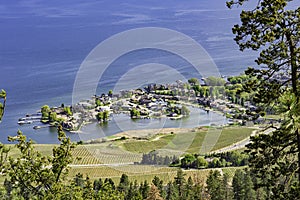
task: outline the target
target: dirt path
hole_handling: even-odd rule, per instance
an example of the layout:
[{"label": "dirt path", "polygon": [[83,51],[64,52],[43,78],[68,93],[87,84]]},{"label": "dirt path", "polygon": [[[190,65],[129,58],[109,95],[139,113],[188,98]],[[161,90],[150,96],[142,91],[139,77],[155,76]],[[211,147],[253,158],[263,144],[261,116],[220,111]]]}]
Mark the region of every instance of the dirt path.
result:
[{"label": "dirt path", "polygon": [[133,162],[130,162],[126,163],[118,163],[102,164],[77,164],[79,165],[75,164],[73,164],[67,165],[70,167],[74,168],[89,167],[102,167],[100,166],[114,167],[125,166],[132,165],[135,163]]}]

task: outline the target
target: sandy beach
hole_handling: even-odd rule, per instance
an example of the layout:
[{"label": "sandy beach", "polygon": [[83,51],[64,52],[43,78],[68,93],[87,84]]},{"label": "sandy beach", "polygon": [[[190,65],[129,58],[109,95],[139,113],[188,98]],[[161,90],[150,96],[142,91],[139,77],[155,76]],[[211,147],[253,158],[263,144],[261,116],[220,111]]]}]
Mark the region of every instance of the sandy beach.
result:
[{"label": "sandy beach", "polygon": [[136,138],[134,137],[148,138],[158,134],[172,134],[170,133],[177,134],[190,132],[194,132],[200,130],[207,130],[207,128],[203,127],[198,127],[196,128],[168,128],[154,129],[136,130],[124,131],[113,136],[116,137],[122,137],[124,136],[128,138]]}]

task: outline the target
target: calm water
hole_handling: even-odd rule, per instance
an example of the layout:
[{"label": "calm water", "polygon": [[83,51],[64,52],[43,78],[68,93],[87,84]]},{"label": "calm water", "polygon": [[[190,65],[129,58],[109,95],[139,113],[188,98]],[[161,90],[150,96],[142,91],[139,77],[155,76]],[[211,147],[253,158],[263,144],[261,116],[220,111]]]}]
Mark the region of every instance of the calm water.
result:
[{"label": "calm water", "polygon": [[[160,27],[172,29],[183,33],[191,37],[202,45],[211,56],[218,67],[221,74],[226,75],[236,75],[240,73],[248,66],[252,64],[256,54],[250,53],[240,54],[232,38],[231,27],[238,22],[239,10],[228,10],[225,6],[225,1],[215,0],[192,0],[187,2],[182,0],[148,1],[133,0],[125,1],[85,1],[81,0],[63,1],[48,1],[28,0],[18,1],[13,0],[0,3],[0,88],[4,88],[7,92],[7,106],[3,121],[0,125],[0,141],[6,143],[8,135],[14,135],[19,128],[29,137],[40,143],[51,143],[56,142],[56,132],[52,129],[33,130],[31,126],[17,126],[18,119],[28,113],[34,113],[45,104],[52,106],[71,103],[74,80],[81,63],[91,50],[102,41],[111,36],[125,30],[142,27]],[[140,50],[121,57],[112,64],[100,82],[97,92],[101,93],[113,88],[115,84],[125,72],[135,66],[147,63],[160,63],[167,64],[173,67],[186,77],[200,77],[186,62],[169,53],[153,50]],[[197,113],[201,118],[188,121],[166,121],[164,127],[187,127],[210,124],[214,121],[219,122],[223,120],[222,116],[212,116],[205,113]],[[88,126],[83,130],[85,134],[80,137],[91,139],[100,135],[99,130],[106,131],[104,135],[113,134],[118,130],[112,122],[105,128],[100,128],[93,124]],[[147,127],[155,122],[144,121],[134,122],[124,120],[124,116],[116,116],[117,123],[122,122],[122,129],[141,128]],[[136,78],[142,79],[150,75],[145,72]],[[70,136],[76,140],[81,139],[76,134]],[[118,70],[121,66],[124,71]]]}]

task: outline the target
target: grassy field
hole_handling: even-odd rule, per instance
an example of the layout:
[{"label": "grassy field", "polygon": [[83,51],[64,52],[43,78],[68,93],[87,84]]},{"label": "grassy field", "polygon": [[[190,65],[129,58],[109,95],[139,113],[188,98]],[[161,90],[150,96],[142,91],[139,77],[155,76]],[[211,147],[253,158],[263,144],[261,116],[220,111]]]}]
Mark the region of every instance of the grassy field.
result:
[{"label": "grassy field", "polygon": [[[254,129],[250,128],[242,127],[233,127],[221,129],[213,128],[206,131],[201,130],[199,131],[168,135],[163,136],[159,135],[156,136],[160,138],[157,141],[155,138],[147,141],[142,141],[130,140],[123,142],[122,147],[127,151],[137,153],[146,153],[152,151],[152,150],[165,149],[175,150],[183,152],[196,153],[200,153],[202,145],[209,145],[202,142],[205,141],[211,146],[211,150],[216,150],[225,147],[249,137]],[[213,135],[212,139],[209,139],[208,135]],[[206,136],[208,139],[205,140]]]},{"label": "grassy field", "polygon": [[163,136],[157,135],[157,137],[161,137],[157,140],[153,139],[154,140],[144,141],[131,140],[127,142],[124,142],[122,145],[126,151],[140,153],[146,153],[151,151],[154,149],[159,149],[163,148],[167,145],[174,139],[175,135],[167,135]]},{"label": "grassy field", "polygon": [[242,140],[250,136],[255,129],[251,128],[234,127],[232,128],[223,129],[222,132],[222,133],[219,138],[218,141],[212,150],[216,150],[225,147]]}]

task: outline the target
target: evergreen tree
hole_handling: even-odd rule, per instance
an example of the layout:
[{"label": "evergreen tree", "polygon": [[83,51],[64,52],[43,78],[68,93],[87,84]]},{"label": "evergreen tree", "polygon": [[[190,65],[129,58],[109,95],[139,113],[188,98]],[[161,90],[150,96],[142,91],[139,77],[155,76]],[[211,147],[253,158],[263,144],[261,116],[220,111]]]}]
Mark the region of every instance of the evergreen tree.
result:
[{"label": "evergreen tree", "polygon": [[74,183],[76,187],[77,186],[83,188],[84,186],[84,182],[83,175],[80,173],[76,174],[76,175],[74,179]]},{"label": "evergreen tree", "polygon": [[143,199],[146,199],[150,190],[150,187],[147,181],[145,180],[144,182],[140,184],[140,189],[139,187],[140,194],[141,194]]},{"label": "evergreen tree", "polygon": [[2,116],[3,118],[6,102],[6,92],[2,89],[0,93],[0,100],[3,99],[3,104],[1,101],[0,104],[0,123],[2,119]]},{"label": "evergreen tree", "polygon": [[87,176],[85,180],[85,182],[83,190],[83,196],[82,194],[83,199],[93,199],[94,197],[94,193],[92,184],[89,177]]},{"label": "evergreen tree", "polygon": [[146,200],[163,200],[163,199],[160,194],[159,189],[153,184],[150,189],[148,196]]},{"label": "evergreen tree", "polygon": [[111,178],[106,178],[104,182],[105,187],[106,186],[110,186],[108,187],[111,188],[113,190],[115,190],[116,189],[115,184]]},{"label": "evergreen tree", "polygon": [[207,189],[209,194],[211,198],[211,200],[224,200],[225,198],[225,197],[222,185],[222,178],[220,172],[217,170],[213,170],[215,171],[210,171],[209,175],[206,182],[207,184]]},{"label": "evergreen tree", "polygon": [[170,182],[167,184],[166,191],[166,200],[177,200],[179,198],[178,195],[178,191],[172,182]]},{"label": "evergreen tree", "polygon": [[161,193],[163,189],[163,183],[162,179],[161,181],[159,177],[155,176],[152,181],[152,182],[160,191]]},{"label": "evergreen tree", "polygon": [[234,196],[234,200],[242,200],[245,192],[243,186],[243,174],[242,170],[238,169],[238,171],[237,169],[233,178],[232,184]]},{"label": "evergreen tree", "polygon": [[250,171],[243,171],[239,169],[235,172],[235,173],[232,184],[234,193],[234,199],[237,200],[248,200],[255,199],[256,197],[256,193],[254,189],[253,182],[250,173]]},{"label": "evergreen tree", "polygon": [[[266,187],[270,192],[270,198],[277,199],[287,199],[294,189],[300,190],[300,138],[299,123],[300,103],[299,70],[300,35],[299,22],[300,22],[299,7],[292,8],[289,4],[296,2],[292,0],[260,0],[254,9],[247,10],[243,10],[240,16],[241,20],[241,24],[235,25],[232,32],[236,35],[235,39],[241,50],[250,49],[261,52],[255,62],[263,68],[249,68],[245,73],[250,76],[248,81],[244,86],[245,91],[255,93],[254,101],[259,106],[257,112],[259,113],[265,109],[277,107],[276,112],[285,116],[279,127],[272,127],[277,130],[267,135],[259,135],[251,138],[252,142],[248,146],[248,152],[252,155],[249,164],[255,175],[259,178],[256,187]],[[243,5],[247,0],[231,0],[227,4],[230,8],[234,5]]]},{"label": "evergreen tree", "polygon": [[103,182],[101,178],[99,179],[94,181],[93,186],[93,188],[97,193],[101,188],[102,190]]},{"label": "evergreen tree", "polygon": [[76,145],[72,143],[62,130],[62,127],[58,127],[58,138],[60,142],[59,146],[53,148],[53,156],[44,156],[34,148],[32,140],[27,141],[26,136],[20,131],[18,131],[18,135],[13,137],[9,137],[9,141],[17,142],[16,147],[20,153],[17,157],[9,157],[9,160],[1,166],[6,169],[1,171],[8,176],[15,193],[18,197],[26,199],[39,198],[43,198],[47,196],[57,196],[63,189],[62,182],[67,174],[68,172],[68,165],[73,162],[72,151]]},{"label": "evergreen tree", "polygon": [[191,177],[189,177],[186,184],[184,191],[185,191],[184,196],[185,199],[192,199],[194,191],[193,192],[194,186],[194,185],[193,181]]},{"label": "evergreen tree", "polygon": [[130,183],[129,184],[129,179],[127,175],[126,174],[122,174],[121,179],[120,177],[120,182],[117,188],[118,190],[118,191],[122,192],[126,195],[128,191]]},{"label": "evergreen tree", "polygon": [[229,176],[226,172],[223,176],[222,183],[222,189],[223,191],[221,192],[224,192],[224,200],[229,200],[233,199],[233,194],[232,189],[230,185]]},{"label": "evergreen tree", "polygon": [[177,174],[174,181],[174,185],[175,185],[178,192],[179,199],[183,199],[185,190],[185,185],[186,181],[184,177],[185,175],[182,170],[183,169],[179,169],[177,172]]},{"label": "evergreen tree", "polygon": [[247,170],[244,174],[244,178],[243,185],[245,193],[244,198],[244,200],[250,200],[255,199],[256,195],[254,188],[253,182],[250,175],[250,172]]}]

